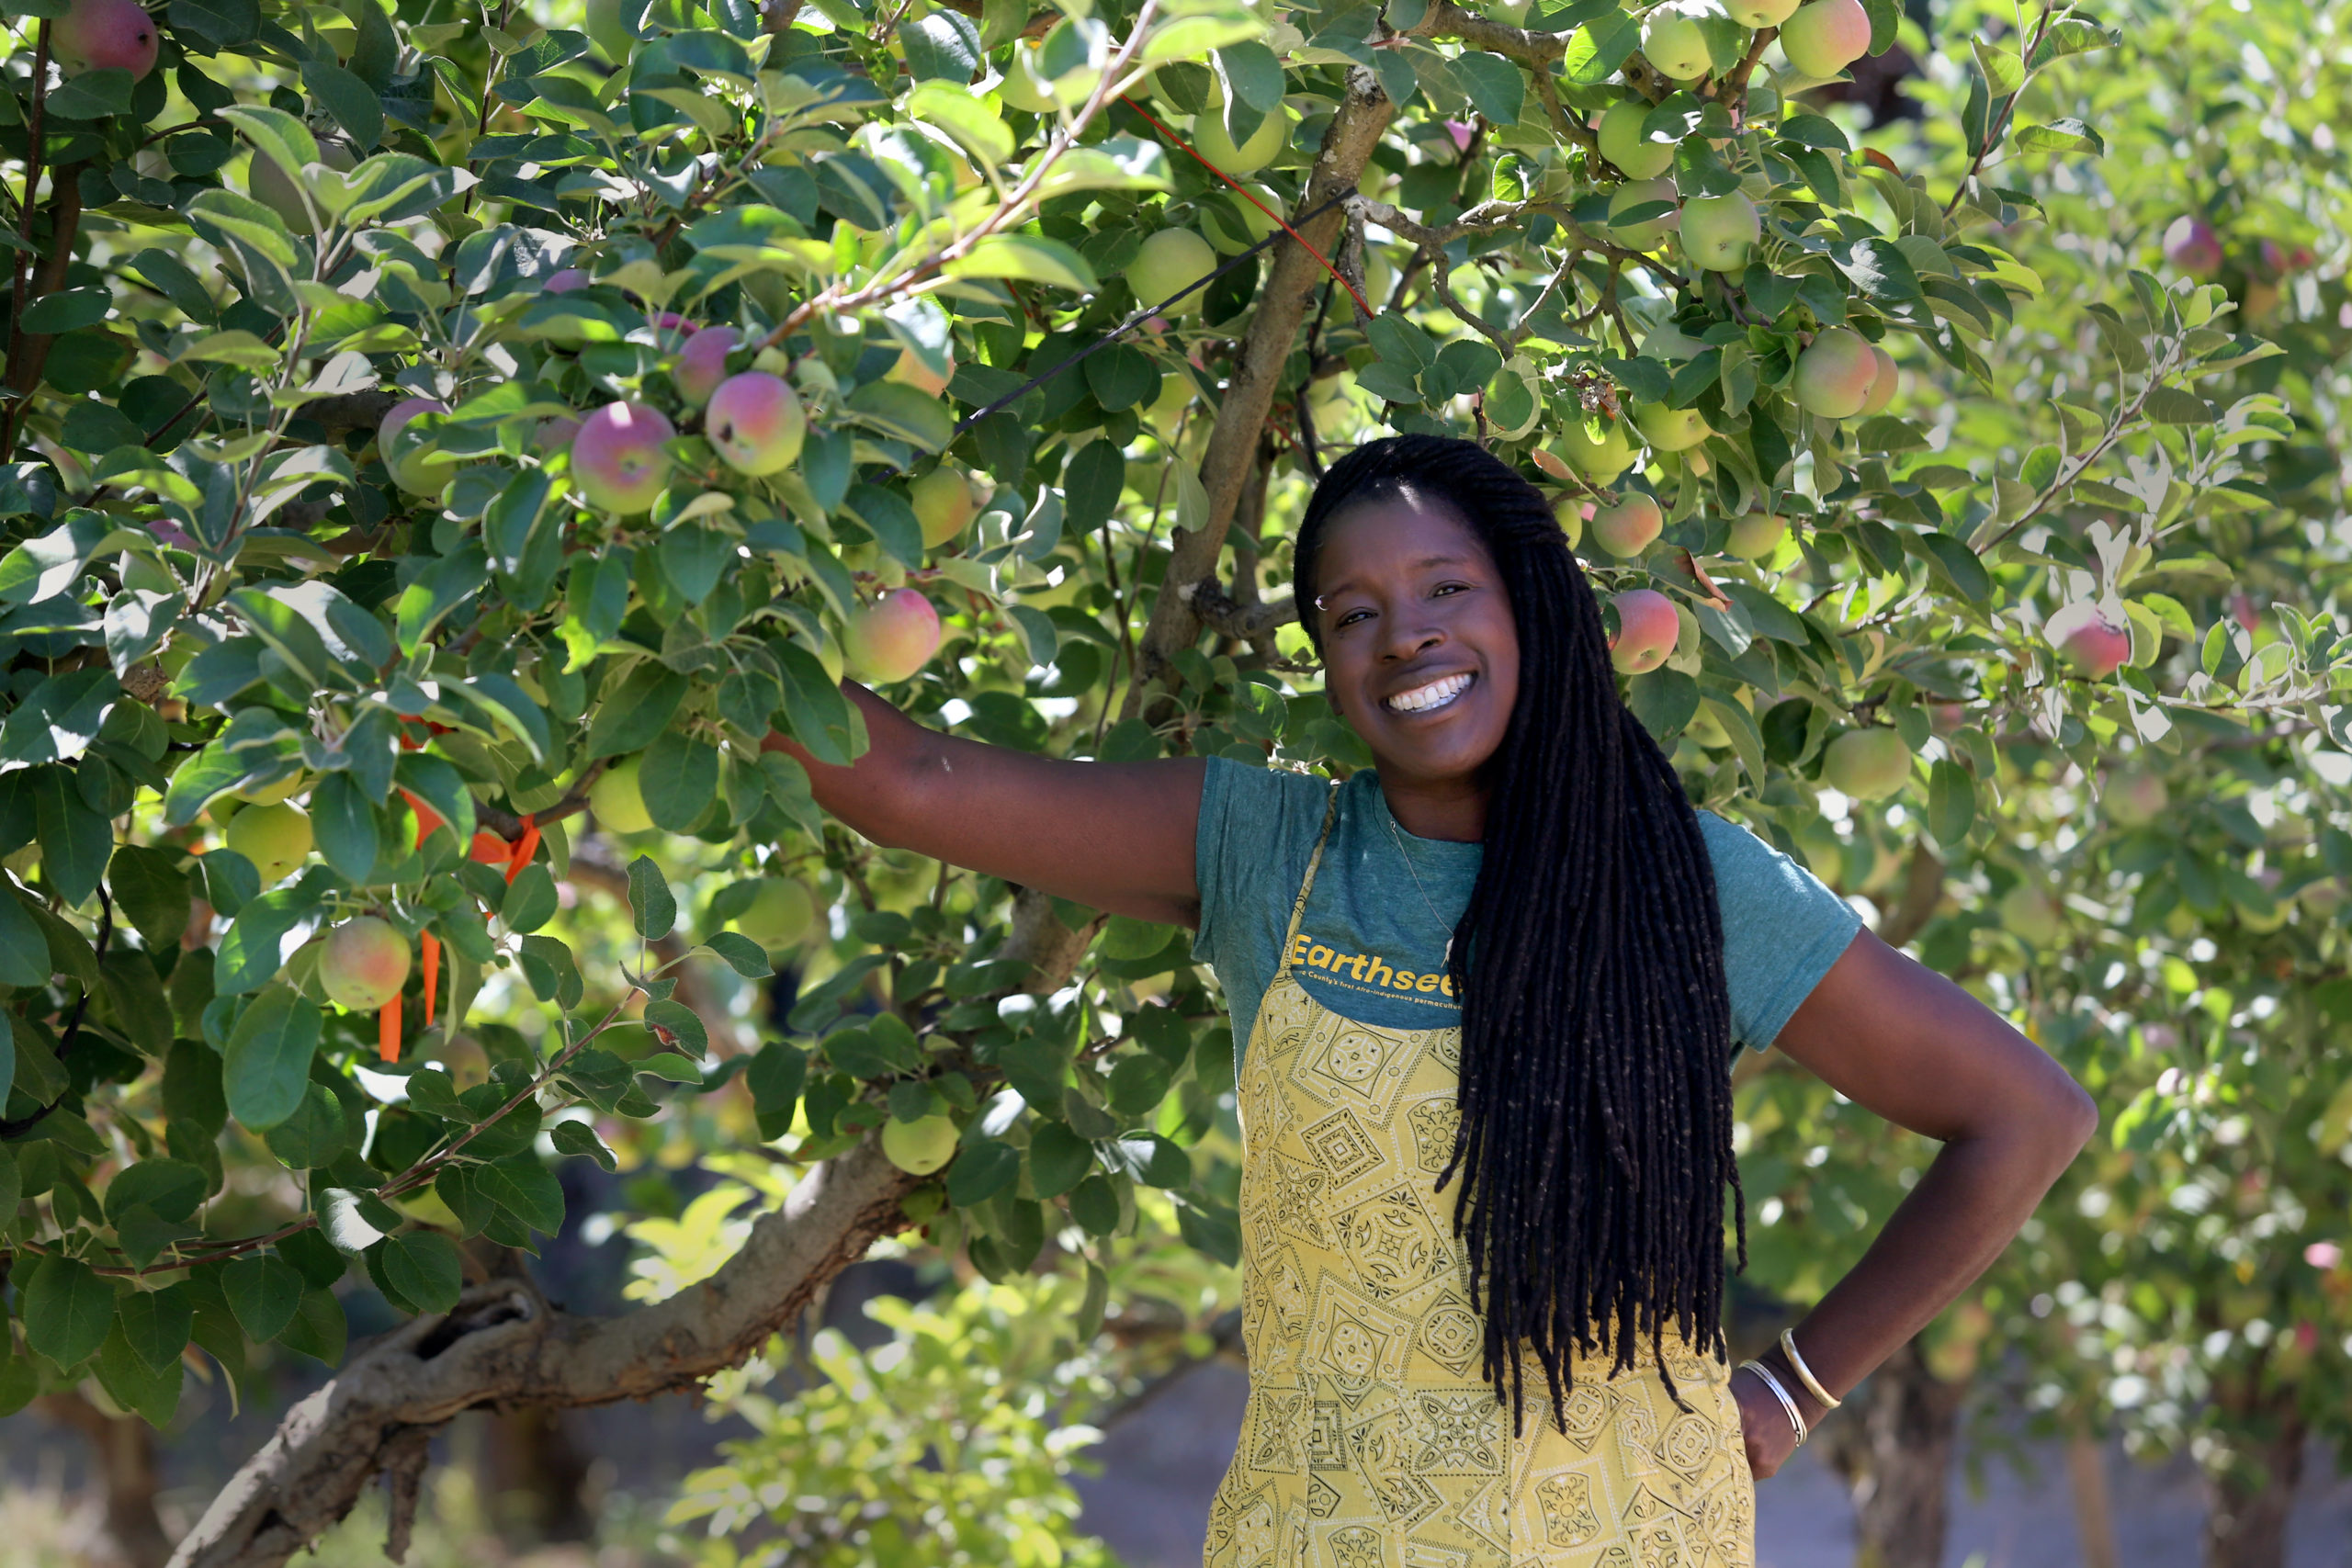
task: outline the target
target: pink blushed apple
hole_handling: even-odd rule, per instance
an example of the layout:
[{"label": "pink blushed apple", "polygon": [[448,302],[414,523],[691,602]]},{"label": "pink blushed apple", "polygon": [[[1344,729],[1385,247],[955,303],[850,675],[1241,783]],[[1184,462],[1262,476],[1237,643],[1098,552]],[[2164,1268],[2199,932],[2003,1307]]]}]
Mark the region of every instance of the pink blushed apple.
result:
[{"label": "pink blushed apple", "polygon": [[926,596],[913,588],[900,588],[884,594],[877,602],[853,614],[843,632],[843,649],[854,673],[874,684],[888,684],[908,679],[922,669],[938,649],[943,634],[937,612]]},{"label": "pink blushed apple", "polygon": [[1623,673],[1643,673],[1659,667],[1675,648],[1679,633],[1679,620],[1671,601],[1663,593],[1648,589],[1635,589],[1617,595],[1611,602],[1618,612],[1619,632],[1610,644],[1613,667]]}]

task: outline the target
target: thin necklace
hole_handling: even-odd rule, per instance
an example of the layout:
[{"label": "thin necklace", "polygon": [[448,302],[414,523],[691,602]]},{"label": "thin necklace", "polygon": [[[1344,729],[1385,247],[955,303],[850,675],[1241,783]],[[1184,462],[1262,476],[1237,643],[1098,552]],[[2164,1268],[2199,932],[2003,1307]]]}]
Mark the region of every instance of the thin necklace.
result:
[{"label": "thin necklace", "polygon": [[1438,914],[1419,877],[1408,849],[1391,812],[1387,809],[1384,799],[1384,816],[1392,837],[1432,922],[1447,933],[1443,962],[1450,972],[1453,933]]}]

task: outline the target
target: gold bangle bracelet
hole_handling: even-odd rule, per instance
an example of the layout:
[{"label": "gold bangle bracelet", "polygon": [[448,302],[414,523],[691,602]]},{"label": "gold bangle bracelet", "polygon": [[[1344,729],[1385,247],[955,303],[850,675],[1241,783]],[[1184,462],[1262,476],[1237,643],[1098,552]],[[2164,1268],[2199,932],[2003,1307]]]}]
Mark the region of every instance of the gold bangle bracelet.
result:
[{"label": "gold bangle bracelet", "polygon": [[1791,1328],[1783,1328],[1780,1337],[1780,1344],[1791,1366],[1806,1391],[1828,1410],[1838,1409],[1841,1402],[1830,1394],[1815,1377],[1798,1350]]},{"label": "gold bangle bracelet", "polygon": [[1754,1371],[1781,1404],[1794,1430],[1797,1446],[1802,1447],[1808,1435],[1808,1430],[1798,1406],[1784,1386],[1770,1369],[1758,1360],[1750,1359],[1742,1363],[1742,1369]]}]

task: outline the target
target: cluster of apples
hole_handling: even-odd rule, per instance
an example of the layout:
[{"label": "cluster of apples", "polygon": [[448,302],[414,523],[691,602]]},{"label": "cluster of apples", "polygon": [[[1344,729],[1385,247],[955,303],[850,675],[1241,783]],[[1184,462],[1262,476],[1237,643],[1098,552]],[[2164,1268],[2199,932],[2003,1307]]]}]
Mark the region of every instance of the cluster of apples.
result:
[{"label": "cluster of apples", "polygon": [[[1737,24],[1753,28],[1778,28],[1778,41],[1788,64],[1807,78],[1833,78],[1867,52],[1872,33],[1868,13],[1859,0],[1725,0],[1719,9]],[[1643,56],[1662,74],[1679,83],[1692,83],[1707,75],[1713,65],[1701,22],[1716,9],[1710,0],[1668,0],[1646,14],[1642,26]]]}]

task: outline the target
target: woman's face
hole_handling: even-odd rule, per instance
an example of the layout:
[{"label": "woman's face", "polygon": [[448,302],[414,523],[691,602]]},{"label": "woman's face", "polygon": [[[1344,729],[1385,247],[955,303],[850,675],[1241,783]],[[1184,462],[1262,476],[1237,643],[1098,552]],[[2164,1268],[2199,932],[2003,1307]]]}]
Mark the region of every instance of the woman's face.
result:
[{"label": "woman's face", "polygon": [[1447,513],[1408,497],[1351,508],[1329,525],[1319,558],[1319,618],[1329,701],[1368,746],[1390,784],[1471,781],[1499,748],[1515,702],[1520,649],[1509,595],[1491,557],[1475,534]]}]

